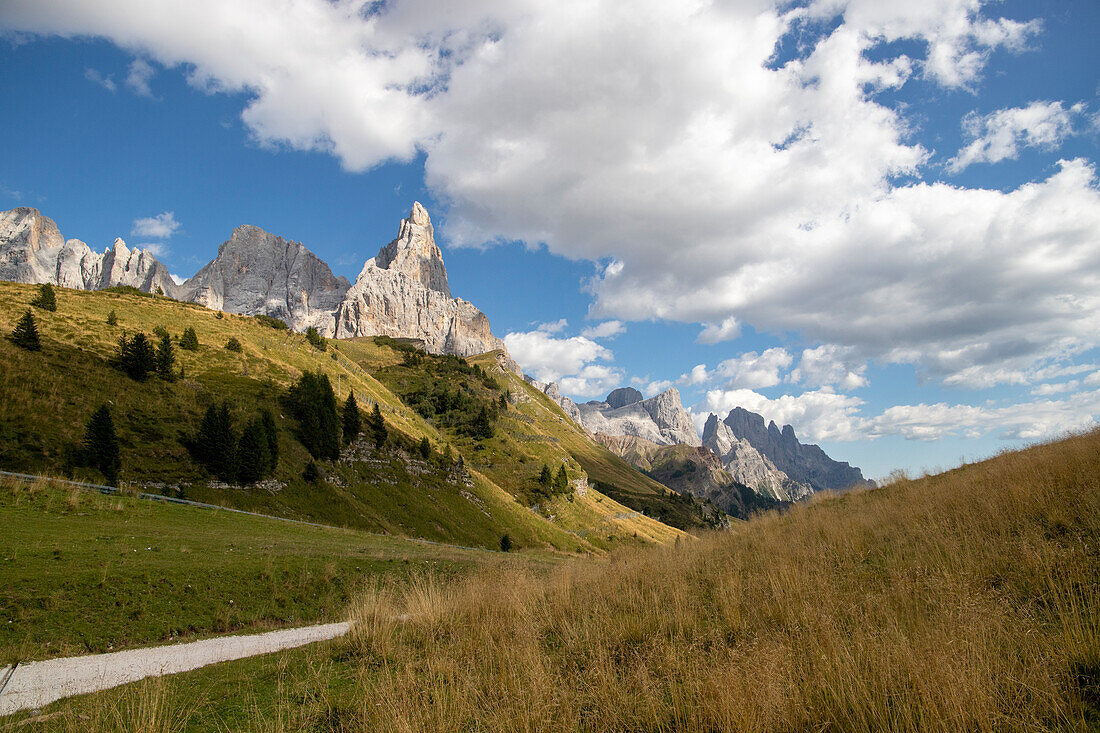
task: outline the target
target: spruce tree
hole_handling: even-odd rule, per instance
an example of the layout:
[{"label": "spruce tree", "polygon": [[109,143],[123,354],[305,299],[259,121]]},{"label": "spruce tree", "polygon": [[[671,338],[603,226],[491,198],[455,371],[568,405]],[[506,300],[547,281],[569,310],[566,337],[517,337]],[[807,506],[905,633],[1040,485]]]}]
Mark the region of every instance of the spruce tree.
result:
[{"label": "spruce tree", "polygon": [[299,424],[299,438],[303,444],[315,458],[335,460],[339,457],[341,428],[335,395],[326,374],[306,371],[288,391],[286,398],[286,403]]},{"label": "spruce tree", "polygon": [[187,327],[184,331],[180,339],[179,345],[181,349],[192,351],[197,351],[199,346],[197,336],[193,327]]},{"label": "spruce tree", "polygon": [[162,335],[156,349],[155,357],[156,369],[157,374],[167,381],[174,381],[176,376],[174,371],[175,361],[174,349],[169,335],[166,330]]},{"label": "spruce tree", "polygon": [[130,377],[138,381],[143,381],[149,374],[157,369],[157,358],[152,344],[143,332],[139,332],[129,339],[124,335],[120,338],[118,360],[121,367]]},{"label": "spruce tree", "polygon": [[206,409],[198,433],[191,442],[190,448],[195,459],[212,474],[223,481],[231,481],[236,479],[236,470],[237,444],[228,403],[224,402],[220,404],[212,404]]},{"label": "spruce tree", "polygon": [[361,415],[353,391],[348,397],[343,408],[342,425],[344,443],[349,444],[354,441],[362,429],[361,420]]},{"label": "spruce tree", "polygon": [[79,454],[81,464],[98,469],[104,475],[107,485],[118,486],[118,474],[121,466],[120,453],[109,405],[103,404],[92,416],[87,425]]},{"label": "spruce tree", "polygon": [[555,478],[554,485],[555,491],[558,493],[566,493],[568,486],[568,478],[565,466],[562,464]]},{"label": "spruce tree", "polygon": [[37,351],[41,349],[41,345],[40,338],[32,311],[28,308],[17,324],[10,337],[15,344],[25,349],[32,351]]},{"label": "spruce tree", "polygon": [[257,417],[250,421],[243,430],[237,445],[235,468],[237,481],[242,484],[250,484],[260,480],[266,476],[270,468],[269,446],[262,418]]},{"label": "spruce tree", "polygon": [[501,537],[499,543],[500,550],[503,552],[510,552],[513,545],[512,540],[509,533],[504,533]]},{"label": "spruce tree", "polygon": [[375,403],[369,422],[369,427],[376,447],[381,448],[384,444],[387,438],[388,434],[384,419],[381,413],[378,403]]},{"label": "spruce tree", "polygon": [[118,318],[115,310],[111,310],[107,317],[106,322],[108,325],[115,326],[118,322]]},{"label": "spruce tree", "polygon": [[39,294],[31,301],[31,305],[51,312],[56,311],[56,298],[53,288],[50,284],[46,283],[39,286]]},{"label": "spruce tree", "polygon": [[495,430],[488,411],[483,405],[475,417],[470,430],[472,436],[479,439],[488,439],[493,437]]},{"label": "spruce tree", "polygon": [[427,459],[431,456],[431,446],[428,438],[425,435],[422,439],[419,445],[419,451],[423,459]]},{"label": "spruce tree", "polygon": [[553,477],[547,465],[543,464],[541,472],[538,481],[539,486],[544,492],[548,493],[553,483]]},{"label": "spruce tree", "polygon": [[325,351],[327,347],[327,343],[325,339],[314,326],[308,327],[305,335],[308,342],[320,351]]},{"label": "spruce tree", "polygon": [[270,410],[265,408],[261,412],[260,418],[264,431],[264,436],[267,442],[269,463],[267,469],[268,475],[273,474],[277,467],[279,454],[278,435],[276,426],[273,415]]}]

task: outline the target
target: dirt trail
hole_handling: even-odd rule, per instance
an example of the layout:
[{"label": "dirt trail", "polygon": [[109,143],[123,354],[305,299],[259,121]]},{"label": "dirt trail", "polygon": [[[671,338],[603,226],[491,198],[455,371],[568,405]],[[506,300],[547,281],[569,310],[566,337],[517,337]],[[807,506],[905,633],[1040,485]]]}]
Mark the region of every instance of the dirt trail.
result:
[{"label": "dirt trail", "polygon": [[345,622],[269,632],[255,635],[223,637],[173,645],[26,663],[0,669],[0,717],[25,709],[40,708],[58,699],[107,689],[148,677],[188,671],[211,664],[273,652],[344,635],[350,627]]}]

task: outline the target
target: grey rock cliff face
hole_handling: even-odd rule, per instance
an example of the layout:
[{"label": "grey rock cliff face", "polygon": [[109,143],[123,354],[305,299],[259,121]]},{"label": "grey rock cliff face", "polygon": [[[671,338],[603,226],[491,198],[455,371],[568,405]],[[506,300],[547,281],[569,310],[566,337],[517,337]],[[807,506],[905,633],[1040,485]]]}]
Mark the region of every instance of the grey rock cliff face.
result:
[{"label": "grey rock cliff face", "polygon": [[646,439],[658,445],[684,444],[694,446],[701,446],[701,440],[687,412],[683,408],[678,390],[673,387],[655,396],[644,400],[629,402],[637,391],[624,388],[613,391],[605,402],[590,402],[577,406],[581,416],[580,423],[591,432],[614,436],[628,435]]},{"label": "grey rock cliff face", "polygon": [[817,445],[799,443],[792,426],[788,425],[781,430],[773,422],[766,425],[763,416],[738,407],[732,410],[723,423],[736,438],[744,440],[793,481],[810,486],[814,492],[829,489],[841,489],[868,484],[859,469],[843,462],[833,460]]},{"label": "grey rock cliff face", "polygon": [[434,242],[434,233],[428,214],[419,203],[415,203],[409,216],[401,222],[398,237],[381,249],[376,257],[369,260],[337,308],[335,315],[335,334],[337,338],[382,335],[420,340],[429,353],[467,356],[505,348],[503,342],[491,333],[488,318],[470,302],[451,296],[441,252]]},{"label": "grey rock cliff face", "polygon": [[808,485],[794,481],[747,441],[737,437],[729,427],[712,414],[708,418],[704,428],[702,440],[704,446],[715,454],[734,480],[751,488],[762,496],[784,501],[794,501],[809,495],[814,490]]},{"label": "grey rock cliff face", "polygon": [[315,327],[324,335],[332,335],[334,328],[333,313],[350,286],[346,278],[334,277],[328,266],[301,243],[284,239],[255,226],[246,225],[235,228],[230,239],[219,247],[218,256],[182,285],[183,298],[217,310],[248,315],[264,314],[279,318],[299,332],[311,326]]},{"label": "grey rock cliff face", "polygon": [[118,239],[101,253],[93,251],[83,242],[76,239],[64,240],[55,222],[33,208],[22,207],[0,213],[0,279],[26,283],[47,283],[76,289],[93,290],[120,285],[131,286],[147,292],[154,292],[159,288],[166,296],[179,297],[180,290],[163,264],[151,252],[128,248],[123,239]]}]

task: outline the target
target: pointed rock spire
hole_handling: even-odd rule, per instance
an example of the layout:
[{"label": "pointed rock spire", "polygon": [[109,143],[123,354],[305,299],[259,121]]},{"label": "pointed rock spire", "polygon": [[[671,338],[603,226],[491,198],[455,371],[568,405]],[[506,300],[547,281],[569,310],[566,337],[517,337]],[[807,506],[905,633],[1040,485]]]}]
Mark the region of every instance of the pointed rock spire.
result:
[{"label": "pointed rock spire", "polygon": [[419,202],[414,202],[410,215],[401,221],[398,237],[380,249],[374,261],[377,267],[401,272],[420,282],[425,288],[443,293],[447,298],[451,297],[447,276],[441,251],[434,241],[434,232],[428,212]]}]

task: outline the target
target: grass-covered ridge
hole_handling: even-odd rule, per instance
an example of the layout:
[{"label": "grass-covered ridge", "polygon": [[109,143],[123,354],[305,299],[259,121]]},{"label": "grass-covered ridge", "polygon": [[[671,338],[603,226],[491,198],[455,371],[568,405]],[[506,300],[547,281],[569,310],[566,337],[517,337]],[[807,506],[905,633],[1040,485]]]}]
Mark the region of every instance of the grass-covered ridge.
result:
[{"label": "grass-covered ridge", "polygon": [[[401,364],[404,352],[384,340],[362,339],[329,342],[323,352],[299,335],[267,320],[216,312],[194,304],[124,292],[90,292],[56,288],[57,311],[33,309],[43,348],[32,352],[0,337],[0,469],[103,481],[99,471],[77,465],[75,450],[94,411],[102,404],[110,405],[121,449],[121,482],[190,499],[346,527],[496,549],[503,533],[508,533],[516,548],[544,548],[568,553],[598,552],[617,545],[673,541],[679,533],[610,500],[596,502],[593,511],[578,512],[572,503],[561,511],[531,510],[518,475],[492,471],[472,455],[486,440],[425,419],[371,373]],[[365,436],[338,459],[321,464],[321,480],[309,481],[302,475],[311,458],[297,436],[297,424],[284,399],[287,389],[306,371],[326,374],[341,404],[352,390],[364,411],[378,404],[393,440],[380,451]],[[210,405],[226,403],[239,430],[266,410],[273,414],[279,461],[269,481],[240,488],[216,481],[186,449]],[[177,378],[171,381],[153,375],[141,382],[130,378],[114,365],[121,336],[166,331],[175,349]],[[0,282],[0,334],[9,335],[38,292],[36,286]],[[500,376],[477,376],[486,398],[491,391],[499,408]],[[553,458],[528,449],[514,459],[531,463]],[[467,463],[463,471],[452,470],[447,450]],[[198,348],[186,349],[183,336],[194,330]],[[644,484],[647,480],[635,471],[623,481]],[[417,451],[424,438],[428,443],[428,459]]]}]

